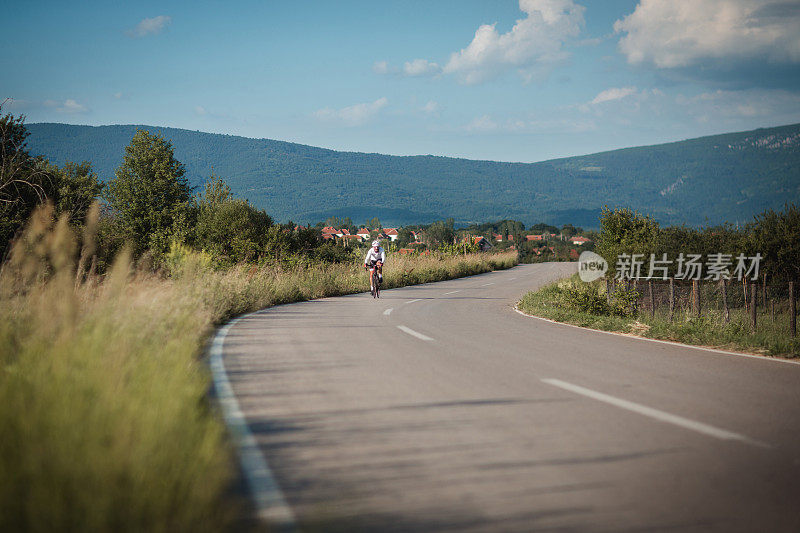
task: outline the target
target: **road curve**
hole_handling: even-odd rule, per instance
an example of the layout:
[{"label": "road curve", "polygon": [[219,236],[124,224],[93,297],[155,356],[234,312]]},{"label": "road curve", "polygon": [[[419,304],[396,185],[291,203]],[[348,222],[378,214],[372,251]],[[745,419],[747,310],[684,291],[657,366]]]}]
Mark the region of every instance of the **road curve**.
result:
[{"label": "road curve", "polygon": [[524,292],[570,273],[575,264],[533,264],[468,278],[384,291],[378,301],[364,294],[280,306],[244,317],[227,330],[221,354],[232,389],[258,451],[265,457],[299,528],[326,530],[406,531],[800,531],[800,365],[736,356],[584,330],[522,316],[512,308]]}]

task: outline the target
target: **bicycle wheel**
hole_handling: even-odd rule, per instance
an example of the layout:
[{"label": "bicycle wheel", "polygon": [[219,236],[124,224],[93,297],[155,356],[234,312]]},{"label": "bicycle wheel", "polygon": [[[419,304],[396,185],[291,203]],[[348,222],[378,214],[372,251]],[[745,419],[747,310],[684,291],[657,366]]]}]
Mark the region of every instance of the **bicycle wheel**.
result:
[{"label": "bicycle wheel", "polygon": [[376,270],[377,269],[373,269],[371,273],[371,289],[372,287],[371,293],[374,299],[379,297],[379,291],[378,276]]}]

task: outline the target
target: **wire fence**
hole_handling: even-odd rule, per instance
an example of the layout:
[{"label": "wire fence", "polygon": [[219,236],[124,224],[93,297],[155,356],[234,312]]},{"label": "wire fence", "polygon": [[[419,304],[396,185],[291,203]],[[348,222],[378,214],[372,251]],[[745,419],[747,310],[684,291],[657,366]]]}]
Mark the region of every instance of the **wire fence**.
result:
[{"label": "wire fence", "polygon": [[613,297],[614,292],[623,287],[637,290],[636,311],[640,315],[661,316],[672,319],[678,316],[703,316],[717,318],[726,322],[737,319],[747,320],[754,332],[766,321],[772,327],[785,324],[786,330],[792,337],[796,336],[796,316],[798,284],[791,282],[777,282],[771,283],[730,280],[708,281],[701,280],[693,281],[671,279],[673,280],[608,280],[607,285],[609,300]]}]

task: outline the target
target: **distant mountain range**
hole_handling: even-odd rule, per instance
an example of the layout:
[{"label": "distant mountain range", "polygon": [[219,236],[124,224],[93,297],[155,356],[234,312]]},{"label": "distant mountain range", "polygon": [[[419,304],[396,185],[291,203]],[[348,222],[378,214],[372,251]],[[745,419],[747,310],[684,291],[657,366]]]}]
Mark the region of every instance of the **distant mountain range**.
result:
[{"label": "distant mountain range", "polygon": [[123,125],[93,127],[50,123],[28,124],[30,153],[43,155],[57,164],[89,160],[104,181],[112,176],[137,128],[158,132],[173,143],[176,158],[185,164],[191,185],[201,186],[213,172],[226,180],[234,192],[281,221],[315,222],[331,216],[350,217],[357,225],[377,215],[384,224],[426,223],[452,216],[458,225],[514,218],[528,224],[543,222],[558,225],[568,222],[585,227],[598,227],[598,214],[603,205],[630,207],[651,215],[662,223],[700,225],[706,223],[745,222],[766,208],[781,209],[786,202],[800,203],[800,124],[712,136],[659,145],[631,148],[529,164],[471,160],[432,156],[396,156],[336,151],[285,142],[149,126]]}]

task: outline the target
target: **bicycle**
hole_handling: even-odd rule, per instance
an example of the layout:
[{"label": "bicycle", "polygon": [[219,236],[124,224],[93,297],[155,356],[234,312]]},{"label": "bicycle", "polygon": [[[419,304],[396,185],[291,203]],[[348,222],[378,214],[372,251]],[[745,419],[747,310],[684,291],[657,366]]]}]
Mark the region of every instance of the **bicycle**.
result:
[{"label": "bicycle", "polygon": [[368,269],[370,269],[370,273],[371,295],[375,298],[379,298],[380,290],[380,277],[379,277],[377,265],[373,265]]}]

